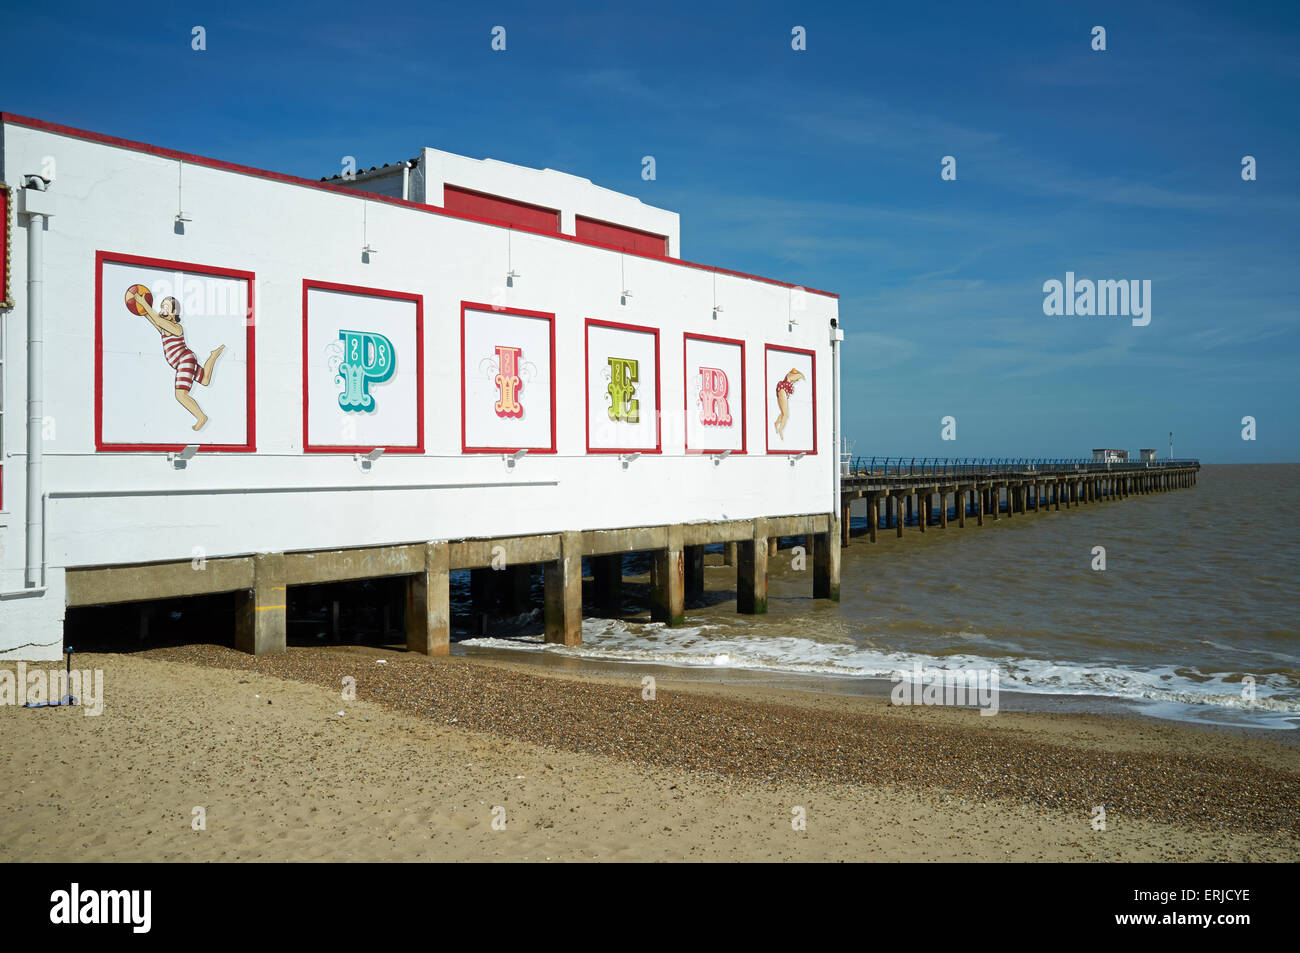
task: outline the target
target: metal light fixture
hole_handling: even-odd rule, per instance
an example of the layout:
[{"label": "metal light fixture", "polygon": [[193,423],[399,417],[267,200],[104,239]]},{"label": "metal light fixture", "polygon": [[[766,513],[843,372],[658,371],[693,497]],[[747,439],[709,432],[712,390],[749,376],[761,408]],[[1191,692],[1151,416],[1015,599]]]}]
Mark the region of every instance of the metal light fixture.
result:
[{"label": "metal light fixture", "polygon": [[365,454],[354,454],[354,460],[359,466],[362,472],[369,472],[374,464],[385,452],[385,448],[378,447]]},{"label": "metal light fixture", "polygon": [[178,470],[186,468],[189,460],[193,458],[199,449],[199,445],[187,445],[178,453],[173,452],[166,455],[173,468]]}]

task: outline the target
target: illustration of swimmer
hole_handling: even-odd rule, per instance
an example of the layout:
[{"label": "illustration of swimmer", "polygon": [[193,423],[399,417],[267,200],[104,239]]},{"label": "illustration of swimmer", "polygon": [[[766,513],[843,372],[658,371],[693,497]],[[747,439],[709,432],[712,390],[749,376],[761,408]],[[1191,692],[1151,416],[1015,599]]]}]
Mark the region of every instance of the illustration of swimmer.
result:
[{"label": "illustration of swimmer", "polygon": [[787,375],[776,384],[776,394],[779,410],[779,415],[773,426],[779,438],[784,439],[784,430],[788,420],[789,409],[788,404],[789,396],[793,394],[795,382],[804,379],[804,375],[796,369],[791,369]]},{"label": "illustration of swimmer", "polygon": [[211,386],[215,363],[224,350],[224,344],[211,351],[201,368],[195,354],[186,344],[179,303],[174,297],[163,298],[156,312],[152,306],[153,298],[149,289],[141,285],[133,285],[126,291],[126,307],[132,314],[146,318],[161,334],[164,359],[175,371],[174,383],[176,400],[194,416],[196,422],[192,429],[199,432],[206,425],[208,418],[190,392],[195,383]]}]

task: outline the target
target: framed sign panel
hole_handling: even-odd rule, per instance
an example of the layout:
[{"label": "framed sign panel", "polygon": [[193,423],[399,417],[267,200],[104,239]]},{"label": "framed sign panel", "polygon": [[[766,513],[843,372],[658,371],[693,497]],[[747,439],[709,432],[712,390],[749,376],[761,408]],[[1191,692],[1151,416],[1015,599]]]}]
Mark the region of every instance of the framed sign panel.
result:
[{"label": "framed sign panel", "polygon": [[810,350],[767,344],[765,348],[765,377],[764,398],[766,410],[766,445],[769,454],[817,453],[816,384],[815,353]]},{"label": "framed sign panel", "polygon": [[303,447],[306,452],[368,452],[380,447],[389,452],[423,453],[423,304],[421,295],[306,280],[303,284]]},{"label": "framed sign panel", "polygon": [[102,252],[96,254],[95,373],[95,438],[98,451],[175,451],[196,443],[202,451],[255,451],[255,355],[254,274],[245,271]]},{"label": "framed sign panel", "polygon": [[587,453],[661,452],[659,331],[654,328],[589,319],[585,326]]},{"label": "framed sign panel", "polygon": [[555,453],[555,355],[553,314],[462,301],[461,310],[462,385],[461,406],[463,452],[514,452],[521,449],[544,453]]},{"label": "framed sign panel", "polygon": [[740,340],[686,333],[684,339],[685,414],[685,448],[687,453],[746,452],[745,411],[745,343]]}]

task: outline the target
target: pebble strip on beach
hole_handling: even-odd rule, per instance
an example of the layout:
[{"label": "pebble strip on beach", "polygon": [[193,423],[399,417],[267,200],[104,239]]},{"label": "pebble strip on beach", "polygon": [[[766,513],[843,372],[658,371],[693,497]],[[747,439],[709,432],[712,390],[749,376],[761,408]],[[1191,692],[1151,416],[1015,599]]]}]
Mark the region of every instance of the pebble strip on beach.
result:
[{"label": "pebble strip on beach", "polygon": [[372,657],[328,648],[293,649],[283,654],[253,656],[209,644],[146,651],[143,657],[229,669],[247,670],[339,690],[345,676],[355,677],[357,698],[448,725],[567,751],[634,760],[651,766],[712,773],[774,783],[888,785],[977,800],[1006,799],[1077,814],[1103,804],[1108,813],[1201,829],[1248,829],[1300,836],[1300,776],[1243,760],[1098,750],[1049,744],[971,727],[921,724],[902,719],[659,689],[655,701],[642,700],[640,675],[621,685],[541,676],[497,666],[395,653],[381,666]]}]

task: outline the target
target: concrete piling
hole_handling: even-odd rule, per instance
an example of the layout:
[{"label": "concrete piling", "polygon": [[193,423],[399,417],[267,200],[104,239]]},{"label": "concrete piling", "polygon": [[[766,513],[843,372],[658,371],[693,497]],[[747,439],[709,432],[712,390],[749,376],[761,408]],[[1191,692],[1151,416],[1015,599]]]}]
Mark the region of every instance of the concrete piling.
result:
[{"label": "concrete piling", "polygon": [[406,637],[408,651],[429,655],[447,655],[449,651],[451,616],[449,574],[449,545],[445,542],[430,542],[425,544],[425,564],[423,572],[407,577],[406,594]]}]

